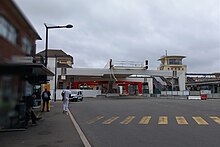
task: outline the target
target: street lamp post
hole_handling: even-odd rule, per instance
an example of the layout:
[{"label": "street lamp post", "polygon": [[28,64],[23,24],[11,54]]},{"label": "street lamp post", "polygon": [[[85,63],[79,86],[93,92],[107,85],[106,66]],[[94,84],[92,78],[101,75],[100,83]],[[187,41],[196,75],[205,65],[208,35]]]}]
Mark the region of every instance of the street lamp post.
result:
[{"label": "street lamp post", "polygon": [[56,101],[56,94],[57,82],[56,83],[57,79],[57,55],[55,55],[55,73],[54,86],[54,101]]},{"label": "street lamp post", "polygon": [[[47,67],[48,61],[48,30],[50,29],[65,28],[71,28],[74,26],[70,24],[63,26],[47,26],[47,25],[45,22],[44,25],[46,29],[46,37],[45,52],[45,60],[44,64],[45,62],[45,67]],[[55,83],[54,88],[55,88],[54,91],[54,101],[56,101],[56,86],[57,82],[56,84],[57,78],[56,79],[57,73],[57,56],[54,58],[56,58],[55,61],[55,78],[54,85]]]},{"label": "street lamp post", "polygon": [[48,49],[48,30],[50,29],[65,28],[71,28],[74,26],[70,24],[63,26],[48,26],[46,25],[48,24],[44,23],[46,30],[46,37],[45,52],[45,66],[47,67],[48,60],[47,62],[48,58],[48,53],[47,55]]}]

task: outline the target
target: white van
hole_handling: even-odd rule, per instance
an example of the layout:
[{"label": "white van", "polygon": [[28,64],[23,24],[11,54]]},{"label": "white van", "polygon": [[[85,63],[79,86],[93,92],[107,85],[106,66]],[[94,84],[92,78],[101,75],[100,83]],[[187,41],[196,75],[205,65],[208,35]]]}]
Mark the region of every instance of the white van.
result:
[{"label": "white van", "polygon": [[70,101],[74,101],[77,102],[78,100],[83,101],[83,97],[82,90],[74,89],[75,90],[70,90],[71,92],[71,98],[69,98]]}]

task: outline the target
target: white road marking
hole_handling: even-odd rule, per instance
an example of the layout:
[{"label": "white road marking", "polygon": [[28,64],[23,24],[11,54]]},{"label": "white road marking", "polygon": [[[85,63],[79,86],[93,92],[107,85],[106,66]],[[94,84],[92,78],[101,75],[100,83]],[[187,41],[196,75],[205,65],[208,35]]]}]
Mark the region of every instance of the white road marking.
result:
[{"label": "white road marking", "polygon": [[68,108],[68,112],[72,122],[74,125],[82,141],[85,147],[91,147],[91,146],[86,137],[80,128],[78,124],[74,118],[72,114],[69,110]]}]

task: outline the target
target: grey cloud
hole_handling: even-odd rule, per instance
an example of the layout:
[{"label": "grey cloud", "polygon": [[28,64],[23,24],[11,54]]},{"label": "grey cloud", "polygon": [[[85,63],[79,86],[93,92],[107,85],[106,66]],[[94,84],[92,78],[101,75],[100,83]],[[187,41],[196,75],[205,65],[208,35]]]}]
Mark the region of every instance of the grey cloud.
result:
[{"label": "grey cloud", "polygon": [[[128,60],[143,61],[148,59],[151,69],[156,69],[160,63],[156,60],[165,54],[166,49],[169,55],[186,55],[187,57],[183,62],[189,65],[188,71],[193,72],[214,72],[219,71],[220,49],[220,2],[217,0],[186,0],[182,1],[170,0],[156,0],[152,1],[140,0],[90,0],[65,0],[65,2],[57,0],[49,0],[42,2],[31,0],[16,0],[16,2],[35,27],[44,40],[45,35],[45,29],[43,25],[45,22],[57,25],[72,23],[75,27],[70,30],[50,30],[49,35],[49,44],[50,48],[61,48],[74,56],[75,62],[75,66],[80,67],[103,67],[110,58],[114,60]],[[37,46],[38,50],[43,50],[45,41],[37,41]]]}]

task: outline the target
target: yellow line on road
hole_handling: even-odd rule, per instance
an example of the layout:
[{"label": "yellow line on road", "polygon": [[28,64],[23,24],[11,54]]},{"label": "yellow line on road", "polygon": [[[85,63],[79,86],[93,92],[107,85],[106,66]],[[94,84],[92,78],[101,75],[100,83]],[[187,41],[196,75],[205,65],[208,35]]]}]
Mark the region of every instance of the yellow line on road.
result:
[{"label": "yellow line on road", "polygon": [[158,124],[163,125],[169,124],[168,123],[168,117],[166,116],[160,116],[159,119]]},{"label": "yellow line on road", "polygon": [[108,119],[101,124],[110,124],[115,121],[115,120],[119,118],[120,117],[110,117],[112,118]]},{"label": "yellow line on road", "polygon": [[128,116],[126,119],[119,123],[124,124],[128,124],[136,117],[134,116]]},{"label": "yellow line on road", "polygon": [[210,116],[211,119],[217,123],[220,124],[220,118],[216,116]]},{"label": "yellow line on road", "polygon": [[99,120],[103,119],[105,117],[103,116],[97,116],[97,117],[87,122],[87,124],[91,124],[97,122]]},{"label": "yellow line on road", "polygon": [[191,117],[198,123],[196,124],[203,125],[208,125],[208,123],[201,117]]},{"label": "yellow line on road", "polygon": [[188,123],[184,117],[182,116],[176,116],[176,120],[178,124],[183,125],[187,125]]},{"label": "yellow line on road", "polygon": [[146,116],[142,117],[142,118],[139,123],[140,124],[144,124],[142,125],[149,124],[149,122],[151,118],[151,116]]}]

